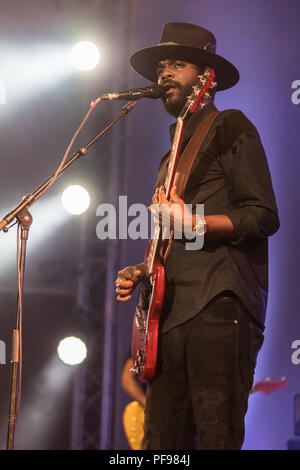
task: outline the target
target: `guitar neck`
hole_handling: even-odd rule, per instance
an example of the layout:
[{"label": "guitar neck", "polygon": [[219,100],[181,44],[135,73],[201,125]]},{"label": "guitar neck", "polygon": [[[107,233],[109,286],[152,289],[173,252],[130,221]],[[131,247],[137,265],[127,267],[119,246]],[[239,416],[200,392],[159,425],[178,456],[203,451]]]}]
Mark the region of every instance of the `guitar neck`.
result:
[{"label": "guitar neck", "polygon": [[184,120],[179,117],[177,121],[173,142],[172,146],[171,153],[169,160],[167,172],[164,185],[167,199],[170,197],[170,193],[173,183],[179,155],[181,146],[182,138],[184,127]]},{"label": "guitar neck", "polygon": [[[204,102],[200,103],[202,98],[206,93],[208,89],[213,83],[215,75],[214,71],[207,67],[203,76],[199,76],[199,84],[194,86],[192,94],[188,98],[184,107],[178,118],[169,160],[167,172],[164,185],[167,199],[169,199],[174,180],[176,170],[181,148],[182,138],[184,129],[184,125],[189,116],[196,111],[199,107],[201,108],[205,106]],[[168,227],[161,235],[161,227],[157,225],[152,236],[152,241],[150,249],[145,262],[149,274],[152,273],[153,266],[159,245],[159,240],[162,236],[163,239],[167,238]]]},{"label": "guitar neck", "polygon": [[[184,120],[179,117],[177,121],[173,142],[170,156],[169,161],[167,173],[164,185],[167,199],[169,199],[170,193],[173,183],[175,175],[178,159],[180,152],[181,145],[183,132],[184,128]],[[161,229],[160,225],[156,225],[154,231],[152,238],[152,243],[147,257],[146,264],[147,269],[148,273],[152,273],[153,266],[156,254],[158,249],[159,241],[161,237]],[[163,239],[166,234],[166,230],[163,234]]]}]

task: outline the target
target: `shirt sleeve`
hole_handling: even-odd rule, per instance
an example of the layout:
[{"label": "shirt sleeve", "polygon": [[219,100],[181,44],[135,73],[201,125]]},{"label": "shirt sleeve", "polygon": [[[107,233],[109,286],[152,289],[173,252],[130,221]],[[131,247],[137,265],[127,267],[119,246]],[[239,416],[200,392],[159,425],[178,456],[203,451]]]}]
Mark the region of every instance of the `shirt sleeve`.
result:
[{"label": "shirt sleeve", "polygon": [[218,135],[219,157],[220,163],[230,183],[230,197],[233,209],[229,210],[225,213],[232,222],[234,229],[233,243],[238,243],[246,238],[265,238],[275,233],[279,228],[278,212],[269,169],[264,149],[257,130],[241,111],[236,110],[228,115]]}]

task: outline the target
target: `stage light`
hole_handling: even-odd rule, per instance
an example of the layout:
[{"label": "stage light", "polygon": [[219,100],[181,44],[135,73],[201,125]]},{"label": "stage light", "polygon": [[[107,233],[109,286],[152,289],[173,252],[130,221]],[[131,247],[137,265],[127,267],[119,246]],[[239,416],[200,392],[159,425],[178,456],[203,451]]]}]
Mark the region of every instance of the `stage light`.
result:
[{"label": "stage light", "polygon": [[0,49],[1,68],[1,80],[5,85],[5,95],[10,97],[10,106],[19,102],[19,100],[28,97],[35,96],[47,89],[60,85],[74,74],[74,67],[70,62],[69,58],[70,50],[70,45],[65,44],[43,43],[38,43],[26,47],[21,45],[17,46],[7,43]]},{"label": "stage light", "polygon": [[64,364],[75,365],[79,364],[83,362],[87,355],[87,349],[86,345],[80,338],[72,336],[73,337],[67,337],[61,340],[57,348],[57,352],[59,357]]},{"label": "stage light", "polygon": [[98,64],[100,56],[97,46],[92,43],[88,41],[81,41],[74,46],[71,52],[71,61],[78,69],[87,71],[93,69]]},{"label": "stage light", "polygon": [[81,186],[77,185],[68,186],[64,191],[62,195],[61,201],[64,208],[70,213],[76,215],[82,214],[84,212],[88,209],[90,202],[90,198],[89,194],[87,190]]}]

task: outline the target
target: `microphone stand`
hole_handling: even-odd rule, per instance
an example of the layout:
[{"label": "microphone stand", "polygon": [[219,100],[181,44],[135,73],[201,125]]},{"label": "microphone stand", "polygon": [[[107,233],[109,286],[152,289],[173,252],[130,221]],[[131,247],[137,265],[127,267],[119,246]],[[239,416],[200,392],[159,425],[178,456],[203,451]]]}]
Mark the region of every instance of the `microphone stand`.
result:
[{"label": "microphone stand", "polygon": [[[7,450],[13,450],[14,446],[15,427],[18,413],[19,404],[18,395],[21,375],[20,373],[22,364],[21,360],[22,348],[21,350],[22,339],[21,335],[22,329],[22,313],[23,291],[26,249],[29,231],[33,218],[27,209],[36,202],[50,183],[55,173],[31,193],[25,196],[19,204],[0,221],[0,230],[7,232],[11,228],[6,226],[16,218],[21,228],[21,246],[20,255],[18,261],[18,275],[19,273],[16,325],[12,337],[12,357],[11,361],[12,367],[9,406],[9,415],[7,439]],[[135,107],[137,100],[132,100],[125,105],[120,113],[99,133],[87,144],[73,155],[62,167],[56,176],[58,176],[79,158],[83,155],[87,155],[87,150],[121,118]]]}]

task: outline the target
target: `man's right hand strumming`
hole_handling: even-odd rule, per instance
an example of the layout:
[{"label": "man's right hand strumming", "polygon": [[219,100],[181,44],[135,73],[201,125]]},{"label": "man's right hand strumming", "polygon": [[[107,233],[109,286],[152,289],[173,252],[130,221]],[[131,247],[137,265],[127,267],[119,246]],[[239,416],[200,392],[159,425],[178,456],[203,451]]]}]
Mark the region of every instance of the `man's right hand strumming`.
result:
[{"label": "man's right hand strumming", "polygon": [[118,276],[115,282],[117,296],[117,300],[123,302],[130,300],[132,293],[140,281],[145,277],[147,273],[146,266],[143,264],[137,264],[139,265],[131,266],[127,267],[118,272]]}]

